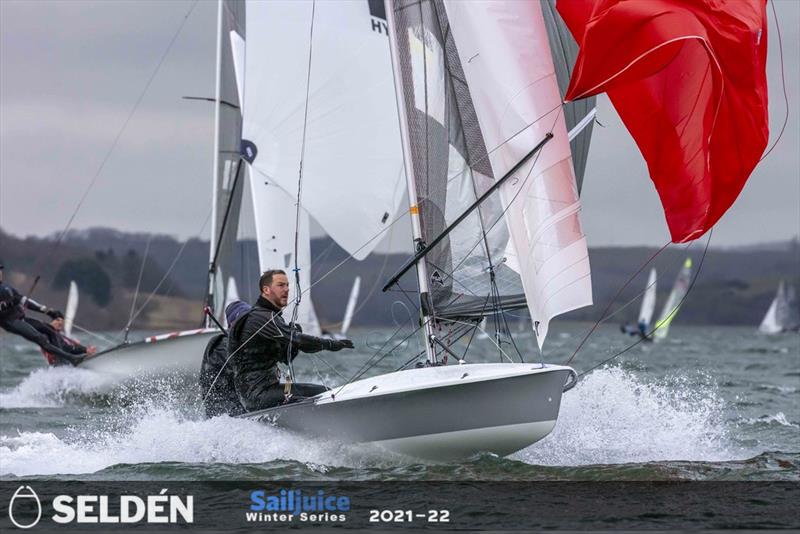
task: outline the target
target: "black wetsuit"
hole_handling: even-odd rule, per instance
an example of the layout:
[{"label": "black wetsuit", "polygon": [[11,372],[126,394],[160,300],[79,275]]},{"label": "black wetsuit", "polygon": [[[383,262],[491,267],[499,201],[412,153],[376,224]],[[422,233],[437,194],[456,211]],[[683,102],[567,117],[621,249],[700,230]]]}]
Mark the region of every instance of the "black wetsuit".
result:
[{"label": "black wetsuit", "polygon": [[[24,321],[33,326],[38,331],[46,336],[52,345],[57,346],[66,352],[76,356],[87,354],[87,348],[76,341],[66,337],[49,324],[30,317],[25,317]],[[65,361],[57,355],[49,354],[48,362],[52,365],[57,365],[70,364],[71,362]]]},{"label": "black wetsuit", "polygon": [[227,343],[227,335],[220,334],[213,337],[207,345],[204,353],[199,380],[203,400],[207,417],[212,417],[224,414],[233,415],[238,415],[244,412],[235,389],[233,367],[225,364],[228,356]]},{"label": "black wetsuit", "polygon": [[0,282],[0,326],[10,333],[18,335],[36,344],[46,352],[58,357],[63,361],[75,364],[80,363],[80,358],[64,350],[59,346],[51,342],[47,335],[41,332],[33,325],[29,323],[25,316],[24,307],[42,313],[50,311],[44,306],[20,294],[10,285]]},{"label": "black wetsuit", "polygon": [[[299,351],[310,353],[325,350],[338,350],[350,346],[341,341],[326,339],[304,334],[298,326],[293,329],[284,321],[280,309],[263,297],[259,297],[254,307],[236,321],[229,333],[228,353],[233,356],[227,364],[233,368],[235,389],[242,405],[247,412],[277,406],[285,401],[285,389],[281,382],[277,362],[288,363],[287,355],[290,338],[292,338],[292,360],[296,357]],[[312,384],[292,384],[292,396],[308,397],[316,395],[327,390],[324,386]]]}]

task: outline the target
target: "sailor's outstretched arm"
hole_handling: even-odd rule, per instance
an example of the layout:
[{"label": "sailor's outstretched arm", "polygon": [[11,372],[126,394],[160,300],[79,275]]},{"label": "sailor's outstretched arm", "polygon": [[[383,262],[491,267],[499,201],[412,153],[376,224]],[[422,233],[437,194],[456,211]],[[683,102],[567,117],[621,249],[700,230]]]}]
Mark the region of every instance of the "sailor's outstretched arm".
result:
[{"label": "sailor's outstretched arm", "polygon": [[346,348],[352,348],[353,346],[349,340],[335,340],[318,337],[303,333],[298,329],[292,329],[281,316],[275,314],[274,319],[270,324],[265,327],[270,337],[280,339],[280,342],[284,349],[288,348],[290,339],[293,347],[303,352],[310,353],[318,352],[323,350],[336,351]]},{"label": "sailor's outstretched arm", "polygon": [[49,308],[26,296],[19,295],[20,298],[19,303],[24,307],[28,309],[54,317],[61,314],[56,310]]}]

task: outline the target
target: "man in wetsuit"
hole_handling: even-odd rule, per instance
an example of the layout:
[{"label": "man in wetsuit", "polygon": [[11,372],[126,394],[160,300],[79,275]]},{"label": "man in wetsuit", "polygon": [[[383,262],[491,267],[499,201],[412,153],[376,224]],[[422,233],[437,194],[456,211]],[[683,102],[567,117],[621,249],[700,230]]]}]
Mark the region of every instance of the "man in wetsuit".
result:
[{"label": "man in wetsuit", "polygon": [[[235,389],[233,366],[228,364],[228,338],[226,334],[221,333],[211,338],[206,347],[203,358],[199,380],[204,407],[208,418],[224,414],[233,415],[238,415],[244,412]],[[250,310],[252,306],[240,300],[232,302],[226,307],[225,312],[228,327],[232,328],[239,317]]]},{"label": "man in wetsuit", "polygon": [[[29,317],[25,317],[25,321],[33,326],[41,333],[45,335],[52,344],[59,347],[64,351],[77,356],[96,354],[96,347],[91,345],[87,347],[80,344],[77,340],[67,337],[64,333],[64,316],[59,312],[57,312],[48,325],[43,322]],[[62,365],[70,362],[66,362],[55,355],[45,352],[45,357],[50,365]]]},{"label": "man in wetsuit", "polygon": [[46,352],[57,357],[63,362],[76,365],[82,361],[82,356],[76,356],[64,350],[50,341],[48,337],[27,321],[25,315],[25,308],[45,314],[52,318],[56,317],[61,314],[56,310],[50,309],[25,296],[21,295],[17,290],[3,281],[3,266],[0,264],[0,327],[9,332],[20,336],[36,344]]},{"label": "man in wetsuit", "polygon": [[247,412],[273,407],[290,400],[314,396],[327,390],[324,386],[312,384],[292,384],[288,396],[285,384],[281,384],[277,362],[287,363],[296,357],[299,351],[310,353],[323,350],[336,351],[346,348],[353,348],[353,342],[347,339],[339,340],[326,339],[304,334],[298,326],[291,326],[286,323],[281,312],[288,302],[289,292],[289,283],[285,272],[281,270],[269,270],[264,272],[259,281],[260,295],[253,309],[243,316],[230,328],[228,348],[230,359],[228,364],[233,366],[235,388],[242,405]]}]

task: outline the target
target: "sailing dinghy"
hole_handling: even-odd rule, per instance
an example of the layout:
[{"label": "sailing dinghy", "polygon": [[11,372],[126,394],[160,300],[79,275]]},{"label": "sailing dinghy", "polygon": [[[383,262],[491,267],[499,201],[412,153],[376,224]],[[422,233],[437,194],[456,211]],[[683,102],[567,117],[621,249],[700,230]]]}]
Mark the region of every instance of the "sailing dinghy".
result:
[{"label": "sailing dinghy", "polygon": [[[551,317],[591,303],[588,256],[577,215],[580,206],[574,165],[583,168],[593,113],[591,98],[562,109],[561,101],[576,48],[559,49],[557,74],[548,41],[569,43],[570,38],[550,2],[489,4],[406,1],[358,4],[248,2],[244,86],[244,141],[261,155],[249,161],[251,172],[286,190],[299,191],[298,162],[303,164],[300,203],[353,258],[363,254],[363,243],[383,229],[401,192],[375,206],[376,180],[397,177],[404,163],[407,194],[417,255],[404,270],[416,269],[426,363],[376,376],[352,380],[314,398],[241,416],[301,432],[356,443],[372,443],[405,454],[436,459],[463,458],[483,451],[507,455],[544,438],[556,424],[562,393],[574,385],[577,374],[571,367],[527,362],[533,355],[519,355],[516,363],[473,363],[457,342],[487,315],[501,316],[507,311],[529,307],[540,347]],[[307,138],[318,150],[294,151],[294,158],[278,150],[287,139],[280,127],[294,135],[303,130],[303,107],[291,105],[309,82]],[[353,91],[333,93],[331,102],[320,101],[320,92],[344,86]],[[311,72],[306,71],[309,53],[308,30],[313,25]],[[341,140],[335,153],[323,143]],[[288,109],[272,119],[264,112]],[[513,359],[498,347],[500,361]],[[373,123],[363,130],[364,115]],[[570,145],[578,146],[574,163]],[[331,116],[342,120],[326,124]]]},{"label": "sailing dinghy", "polygon": [[[649,164],[675,243],[702,237],[729,208],[762,155],[768,136],[766,96],[766,16],[763,1],[751,0],[727,4],[724,12],[709,0],[692,4],[664,1],[642,9],[640,3],[605,0],[594,2],[559,2],[557,13],[553,2],[462,2],[446,0],[389,0],[368,2],[371,19],[358,24],[377,33],[388,33],[415,254],[383,289],[394,287],[405,272],[415,271],[425,362],[371,378],[359,374],[333,390],[309,400],[243,415],[305,432],[355,442],[372,442],[411,455],[452,460],[482,451],[507,454],[542,439],[555,425],[562,393],[575,385],[576,372],[566,366],[528,363],[518,350],[519,363],[471,363],[481,359],[457,343],[488,315],[503,322],[506,311],[527,307],[541,351],[552,317],[592,303],[587,246],[579,220],[579,190],[594,112],[591,97],[606,90]],[[376,224],[363,209],[373,179],[382,173],[362,174],[365,153],[382,145],[373,139],[359,143],[355,153],[340,151],[327,169],[346,168],[362,190],[347,180],[328,182],[339,193],[326,204],[341,202],[339,218],[319,210],[319,197],[307,199],[299,180],[284,184],[322,225],[357,219]],[[689,285],[687,262],[659,323],[668,326]],[[337,40],[317,47],[346,56],[347,40],[358,34],[356,25]],[[247,53],[248,79],[253,71],[283,83],[282,71],[254,64]],[[314,30],[314,3],[291,4],[307,11],[299,27]],[[255,56],[286,55],[287,41],[276,47],[256,47]],[[575,57],[570,32],[582,46],[568,89],[563,85]],[[358,79],[359,62],[346,63],[351,80]],[[309,43],[303,43],[308,67],[315,63]],[[309,121],[309,139],[323,139],[328,132],[315,132]],[[255,145],[277,147],[264,137]],[[513,358],[498,345],[501,360]],[[325,70],[344,68],[329,60]],[[269,159],[281,158],[280,151],[271,149]],[[745,55],[755,60],[743,66],[739,59]],[[631,19],[641,31],[630,32]],[[268,107],[282,100],[263,100]],[[740,157],[726,157],[734,149]]]}]

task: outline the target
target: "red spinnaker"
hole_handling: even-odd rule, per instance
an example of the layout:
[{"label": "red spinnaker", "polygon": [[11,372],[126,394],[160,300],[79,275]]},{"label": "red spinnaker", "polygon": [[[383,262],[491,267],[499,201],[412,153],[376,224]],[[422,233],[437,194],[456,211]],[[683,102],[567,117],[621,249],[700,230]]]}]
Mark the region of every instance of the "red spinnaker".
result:
[{"label": "red spinnaker", "polygon": [[673,242],[684,242],[696,239],[709,230],[734,202],[760,158],[768,142],[768,98],[766,76],[767,30],[766,0],[558,0],[557,8],[581,48],[565,99],[574,100],[606,92],[642,152],[662,202]]}]

